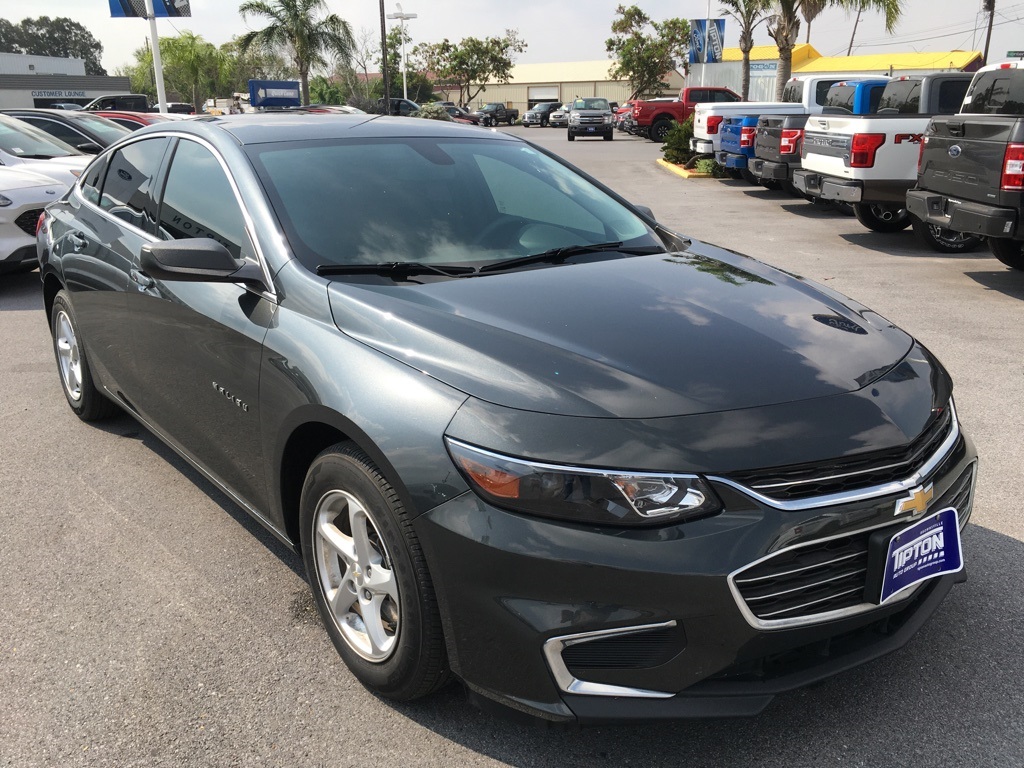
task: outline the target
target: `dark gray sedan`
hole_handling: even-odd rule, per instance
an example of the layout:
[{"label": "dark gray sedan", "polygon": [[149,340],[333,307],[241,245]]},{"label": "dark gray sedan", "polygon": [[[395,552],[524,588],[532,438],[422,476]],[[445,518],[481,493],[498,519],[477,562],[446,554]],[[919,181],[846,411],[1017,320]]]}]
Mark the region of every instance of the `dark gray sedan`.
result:
[{"label": "dark gray sedan", "polygon": [[457,677],[474,697],[557,722],[755,714],[777,694],[882,655],[904,644],[963,575],[959,533],[971,515],[977,454],[956,418],[950,377],[916,340],[856,302],[745,257],[683,238],[554,156],[512,136],[433,121],[382,117],[273,115],[203,119],[142,129],[101,154],[40,223],[39,247],[45,306],[63,393],[74,414],[90,421],[125,409],[300,553],[326,630],[352,673],[375,693],[401,701],[423,696]]}]

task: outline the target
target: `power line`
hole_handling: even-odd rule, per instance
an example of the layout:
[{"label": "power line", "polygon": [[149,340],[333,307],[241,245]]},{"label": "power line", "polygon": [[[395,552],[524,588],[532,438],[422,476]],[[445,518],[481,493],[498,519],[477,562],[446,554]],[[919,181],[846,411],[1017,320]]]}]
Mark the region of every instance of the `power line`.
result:
[{"label": "power line", "polygon": [[[873,47],[884,47],[902,45],[917,42],[924,42],[932,40],[968,34],[972,32],[971,28],[957,30],[943,34],[911,39],[899,40],[885,43],[877,42],[864,41],[858,48],[864,45],[870,45]],[[1013,23],[1018,23],[1024,20],[1024,16],[994,23],[992,27],[997,27]]]},{"label": "power line", "polygon": [[[920,35],[924,33],[936,32],[960,25],[973,25],[976,29],[981,13],[976,13],[973,19],[964,19],[956,21],[952,21],[939,26],[922,28],[914,31],[900,34],[887,35],[884,37],[874,38],[870,38],[862,40],[862,44],[870,44],[883,41],[897,41],[901,38]],[[1001,11],[1008,12],[1020,11],[1024,10],[1024,3],[1016,3],[1001,9]],[[965,28],[964,33],[971,30],[969,28]],[[1006,19],[1009,21],[1015,21],[1015,19]],[[998,13],[1006,18],[1003,13]],[[960,33],[950,33],[951,35]]]}]

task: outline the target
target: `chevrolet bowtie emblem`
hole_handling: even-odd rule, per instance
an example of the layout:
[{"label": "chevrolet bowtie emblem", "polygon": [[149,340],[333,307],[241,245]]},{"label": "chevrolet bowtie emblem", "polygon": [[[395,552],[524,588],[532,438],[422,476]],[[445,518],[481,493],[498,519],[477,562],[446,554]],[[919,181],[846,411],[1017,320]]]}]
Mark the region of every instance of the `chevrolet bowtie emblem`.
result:
[{"label": "chevrolet bowtie emblem", "polygon": [[925,512],[934,495],[933,485],[930,484],[926,487],[920,486],[911,491],[909,495],[897,501],[894,514],[897,516],[908,513],[912,516],[916,516]]}]

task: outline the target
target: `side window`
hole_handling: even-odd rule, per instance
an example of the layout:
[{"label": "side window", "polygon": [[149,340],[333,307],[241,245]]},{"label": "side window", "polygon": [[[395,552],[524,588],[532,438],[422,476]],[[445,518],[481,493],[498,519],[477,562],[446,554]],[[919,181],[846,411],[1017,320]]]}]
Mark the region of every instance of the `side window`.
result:
[{"label": "side window", "polygon": [[103,186],[99,205],[115,216],[147,232],[153,232],[156,208],[153,184],[169,141],[167,138],[154,138],[129,144],[113,154]]},{"label": "side window", "polygon": [[223,244],[234,258],[244,258],[249,251],[243,215],[224,170],[212,152],[196,142],[182,139],[175,150],[167,177],[160,209],[160,236],[166,239],[211,238]]},{"label": "side window", "polygon": [[841,82],[838,80],[828,80],[824,81],[820,81],[816,86],[815,99],[816,104],[821,105],[826,105],[826,100],[830,88],[837,82]]},{"label": "side window", "polygon": [[963,100],[969,85],[969,81],[963,80],[948,80],[939,83],[938,104],[938,109],[940,114],[955,114],[959,112],[963,103]]},{"label": "side window", "polygon": [[87,142],[92,142],[85,135],[62,123],[50,119],[35,117],[25,117],[20,119],[36,127],[50,135],[74,147]]},{"label": "side window", "polygon": [[871,86],[869,97],[869,111],[872,115],[877,112],[882,95],[884,91],[884,85]]},{"label": "side window", "polygon": [[718,91],[716,93],[715,102],[734,102],[739,100],[739,97],[733,94],[726,91]]},{"label": "side window", "polygon": [[105,155],[88,166],[79,183],[82,196],[89,202],[95,205],[100,205],[100,194],[109,159],[109,156]]}]

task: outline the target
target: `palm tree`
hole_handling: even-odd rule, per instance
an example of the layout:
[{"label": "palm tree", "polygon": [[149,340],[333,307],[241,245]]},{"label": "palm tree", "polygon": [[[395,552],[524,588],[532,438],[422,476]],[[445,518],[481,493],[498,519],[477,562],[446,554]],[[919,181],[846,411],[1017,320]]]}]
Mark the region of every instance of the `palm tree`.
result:
[{"label": "palm tree", "polygon": [[801,11],[803,18],[807,25],[806,42],[808,45],[810,42],[810,37],[811,25],[813,21],[824,9],[826,5],[826,0],[803,0]]},{"label": "palm tree", "polygon": [[239,7],[239,13],[244,18],[249,15],[262,16],[271,21],[264,29],[247,32],[238,39],[240,52],[245,54],[251,46],[267,52],[289,51],[298,70],[301,83],[303,104],[309,104],[309,75],[311,68],[328,67],[328,55],[345,63],[350,60],[354,45],[350,24],[333,13],[318,19],[318,15],[328,9],[325,0],[246,0]]},{"label": "palm tree", "polygon": [[[808,0],[768,0],[769,10],[772,14],[768,21],[768,33],[775,41],[779,51],[779,63],[776,87],[776,99],[781,100],[783,91],[792,71],[792,52],[796,42],[800,27],[800,13]],[[884,13],[887,33],[894,30],[902,12],[903,0],[825,0],[825,6],[837,6],[849,9],[875,9]]]},{"label": "palm tree", "polygon": [[741,93],[743,100],[747,100],[749,94],[750,74],[750,52],[753,46],[753,31],[762,22],[767,20],[765,16],[766,8],[766,0],[722,0],[723,6],[721,12],[734,18],[740,28],[739,45],[742,55],[742,78]]}]

